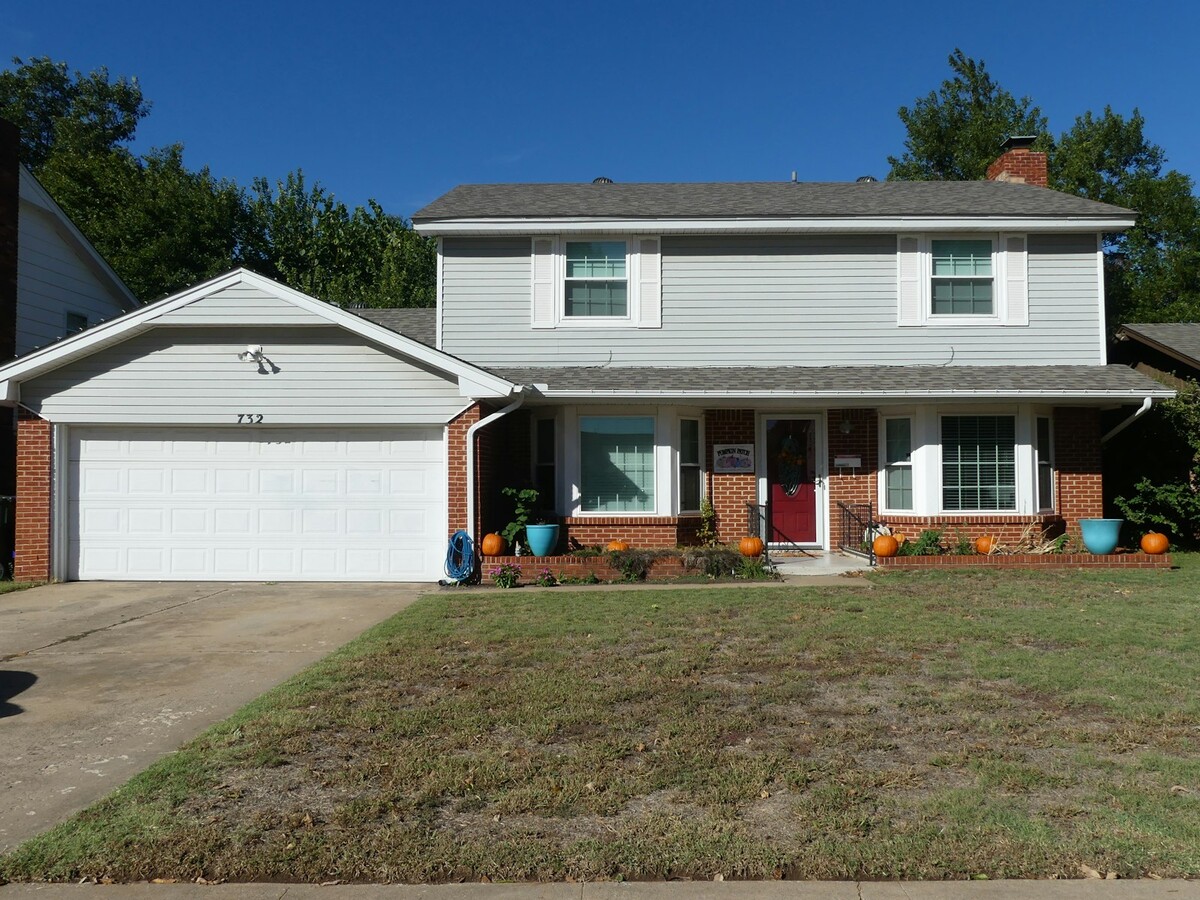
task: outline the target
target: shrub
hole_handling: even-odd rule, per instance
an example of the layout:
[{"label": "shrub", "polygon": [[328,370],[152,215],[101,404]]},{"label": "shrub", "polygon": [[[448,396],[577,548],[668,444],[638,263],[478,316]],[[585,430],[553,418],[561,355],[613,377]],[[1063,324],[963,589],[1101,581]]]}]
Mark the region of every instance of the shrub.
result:
[{"label": "shrub", "polygon": [[519,583],[521,572],[521,566],[514,564],[504,564],[492,568],[489,574],[495,584],[501,588],[515,588]]},{"label": "shrub", "polygon": [[744,558],[737,549],[725,546],[715,547],[690,547],[685,549],[682,556],[683,564],[686,569],[701,571],[706,575],[712,577],[728,576],[737,572]]}]

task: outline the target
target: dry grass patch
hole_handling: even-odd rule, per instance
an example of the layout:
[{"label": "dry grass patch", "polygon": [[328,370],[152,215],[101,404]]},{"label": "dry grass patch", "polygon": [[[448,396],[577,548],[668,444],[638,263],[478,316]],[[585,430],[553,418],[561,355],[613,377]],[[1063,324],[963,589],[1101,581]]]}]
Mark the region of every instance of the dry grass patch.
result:
[{"label": "dry grass patch", "polygon": [[1080,864],[1125,875],[1200,875],[1200,757],[1198,753],[1200,560],[1185,556],[1176,572],[904,572],[875,577],[869,593],[832,588],[718,589],[623,592],[516,591],[504,594],[443,593],[427,598],[213,729],[88,811],[0,861],[0,874],[13,879],[56,878],[407,881],[712,877],[925,878],[1077,876]]}]

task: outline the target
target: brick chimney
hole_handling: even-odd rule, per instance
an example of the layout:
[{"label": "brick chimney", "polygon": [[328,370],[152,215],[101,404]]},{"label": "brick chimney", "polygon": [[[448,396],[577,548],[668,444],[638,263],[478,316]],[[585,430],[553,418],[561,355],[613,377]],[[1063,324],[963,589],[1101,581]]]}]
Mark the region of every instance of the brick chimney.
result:
[{"label": "brick chimney", "polygon": [[6,362],[14,357],[16,346],[17,283],[19,201],[19,128],[0,118],[0,362]]},{"label": "brick chimney", "polygon": [[1035,136],[1011,136],[1002,145],[1004,152],[987,168],[986,179],[1029,184],[1048,188],[1048,177],[1047,154],[1043,152],[1033,152],[1030,148],[1036,138]]}]

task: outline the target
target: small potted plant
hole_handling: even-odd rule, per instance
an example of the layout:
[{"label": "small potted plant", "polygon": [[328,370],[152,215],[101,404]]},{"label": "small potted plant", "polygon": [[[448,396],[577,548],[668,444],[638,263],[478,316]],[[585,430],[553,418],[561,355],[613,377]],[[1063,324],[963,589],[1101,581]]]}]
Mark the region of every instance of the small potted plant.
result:
[{"label": "small potted plant", "polygon": [[532,488],[523,488],[507,487],[502,489],[503,494],[513,499],[514,505],[513,518],[500,533],[515,548],[521,541],[534,556],[549,556],[558,544],[559,525],[546,522],[548,515],[537,510],[539,492]]}]

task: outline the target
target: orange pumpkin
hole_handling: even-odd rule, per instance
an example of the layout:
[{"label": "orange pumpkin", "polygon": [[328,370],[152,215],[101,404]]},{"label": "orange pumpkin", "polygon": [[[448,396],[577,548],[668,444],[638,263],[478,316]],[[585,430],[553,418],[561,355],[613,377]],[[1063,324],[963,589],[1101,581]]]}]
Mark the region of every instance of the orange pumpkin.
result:
[{"label": "orange pumpkin", "polygon": [[739,550],[743,556],[750,558],[760,556],[764,550],[764,542],[758,536],[745,536],[739,542]]},{"label": "orange pumpkin", "polygon": [[484,556],[497,556],[502,555],[505,549],[505,542],[502,536],[496,533],[490,533],[485,535],[481,543],[481,551]]},{"label": "orange pumpkin", "polygon": [[1150,532],[1141,538],[1140,546],[1142,550],[1148,554],[1156,555],[1165,553],[1169,547],[1169,539],[1163,534],[1155,532]]},{"label": "orange pumpkin", "polygon": [[974,546],[977,553],[984,555],[989,555],[996,551],[997,545],[997,541],[993,536],[985,535],[976,539]]},{"label": "orange pumpkin", "polygon": [[617,539],[609,542],[607,546],[607,551],[624,551],[630,549],[630,545],[625,541]]},{"label": "orange pumpkin", "polygon": [[874,539],[872,546],[874,553],[877,557],[891,557],[897,555],[899,548],[899,544],[895,537],[888,535],[880,535]]}]

